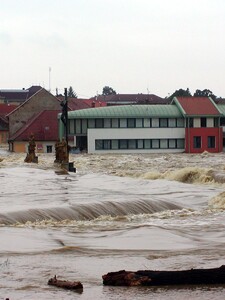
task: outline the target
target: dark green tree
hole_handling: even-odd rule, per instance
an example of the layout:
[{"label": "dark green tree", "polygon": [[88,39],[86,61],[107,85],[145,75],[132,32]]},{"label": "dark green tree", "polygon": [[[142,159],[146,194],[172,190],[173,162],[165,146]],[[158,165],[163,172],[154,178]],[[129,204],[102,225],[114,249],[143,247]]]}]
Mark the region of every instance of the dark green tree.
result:
[{"label": "dark green tree", "polygon": [[71,85],[68,90],[68,93],[67,94],[69,98],[77,98],[77,95],[73,89]]},{"label": "dark green tree", "polygon": [[112,88],[108,86],[104,86],[106,87],[103,87],[102,95],[104,95],[104,96],[116,94],[116,91]]},{"label": "dark green tree", "polygon": [[201,90],[197,89],[194,94],[193,96],[196,97],[210,97],[214,100],[217,99],[217,96],[213,94],[211,90],[207,89]]},{"label": "dark green tree", "polygon": [[188,87],[186,90],[182,89],[177,90],[172,94],[170,95],[169,99],[173,99],[175,97],[188,97],[192,96]]}]

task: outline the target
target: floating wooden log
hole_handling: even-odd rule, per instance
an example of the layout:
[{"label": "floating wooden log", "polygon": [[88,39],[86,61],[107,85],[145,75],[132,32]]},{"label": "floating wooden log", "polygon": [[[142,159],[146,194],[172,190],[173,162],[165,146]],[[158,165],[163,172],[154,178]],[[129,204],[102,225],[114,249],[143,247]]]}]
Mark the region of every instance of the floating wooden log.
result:
[{"label": "floating wooden log", "polygon": [[152,286],[175,285],[199,285],[206,284],[204,285],[213,284],[225,284],[225,265],[223,265],[219,268],[203,269],[195,269],[176,271],[157,271],[149,270],[137,271],[135,272],[122,270],[117,272],[111,272],[107,274],[102,276],[104,285],[117,286]]},{"label": "floating wooden log", "polygon": [[49,279],[48,284],[48,285],[52,285],[58,287],[66,289],[74,290],[83,291],[83,287],[82,283],[78,281],[79,282],[74,281],[60,280],[57,279],[55,275],[53,278]]}]

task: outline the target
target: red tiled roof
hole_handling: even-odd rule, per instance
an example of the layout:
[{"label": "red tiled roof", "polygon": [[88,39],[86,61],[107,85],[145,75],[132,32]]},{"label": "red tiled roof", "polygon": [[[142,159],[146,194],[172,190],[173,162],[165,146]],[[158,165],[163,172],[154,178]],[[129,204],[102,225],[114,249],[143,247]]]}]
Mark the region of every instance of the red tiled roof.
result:
[{"label": "red tiled roof", "polygon": [[76,110],[90,108],[91,106],[83,100],[82,99],[74,98],[68,98],[68,108],[72,110]]},{"label": "red tiled roof", "polygon": [[11,112],[12,111],[17,107],[17,105],[5,104],[0,104],[0,113],[1,117],[2,115],[4,116]]},{"label": "red tiled roof", "polygon": [[177,97],[177,99],[179,103],[184,111],[186,115],[205,115],[203,116],[212,115],[220,115],[220,113],[212,101],[207,97]]},{"label": "red tiled roof", "polygon": [[85,103],[89,105],[89,108],[94,107],[102,107],[107,106],[106,102],[97,100],[96,102],[96,100],[92,98],[93,99],[89,99],[83,100]]},{"label": "red tiled roof", "polygon": [[[76,110],[90,108],[92,107],[91,104],[90,104],[85,100],[87,99],[75,98],[68,97],[68,109],[71,110]],[[59,95],[55,97],[61,101],[65,100],[63,95]]]},{"label": "red tiled roof", "polygon": [[34,133],[35,141],[56,141],[58,138],[58,114],[62,112],[58,110],[47,110],[41,112],[33,118],[29,120],[27,124],[19,130],[11,137],[10,136],[10,140],[25,141],[29,140],[30,135]]}]

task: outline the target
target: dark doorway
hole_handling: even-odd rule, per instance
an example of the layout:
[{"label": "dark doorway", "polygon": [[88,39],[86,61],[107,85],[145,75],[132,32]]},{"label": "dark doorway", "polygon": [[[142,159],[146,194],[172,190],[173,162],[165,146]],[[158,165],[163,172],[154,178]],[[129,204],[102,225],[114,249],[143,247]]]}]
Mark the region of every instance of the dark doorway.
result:
[{"label": "dark doorway", "polygon": [[87,150],[87,136],[77,136],[76,139],[76,145],[78,149],[79,147],[80,151]]}]

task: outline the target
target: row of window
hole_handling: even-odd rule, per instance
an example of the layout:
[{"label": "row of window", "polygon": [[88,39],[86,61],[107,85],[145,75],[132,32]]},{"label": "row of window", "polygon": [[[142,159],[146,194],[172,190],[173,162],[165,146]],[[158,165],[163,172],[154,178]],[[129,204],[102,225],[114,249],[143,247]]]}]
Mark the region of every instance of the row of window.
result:
[{"label": "row of window", "polygon": [[[192,116],[191,118],[187,118],[186,121],[186,127],[193,128],[194,126],[194,119]],[[207,126],[207,118],[205,117],[201,117],[200,120],[200,127],[204,128],[208,127],[212,127],[211,126]],[[219,127],[219,119],[217,116],[217,118],[213,118],[213,126],[215,127]],[[220,121],[221,124],[223,122],[221,121]]]},{"label": "row of window", "polygon": [[[202,147],[202,140],[201,136],[194,136],[194,141],[193,139],[194,145],[193,143],[194,148],[199,149]],[[208,136],[207,139],[207,147],[210,148],[215,148],[216,144],[215,136]]]},{"label": "row of window", "polygon": [[97,139],[99,140],[95,140],[95,150],[110,150],[129,149],[180,149],[184,149],[184,139],[107,139],[101,140]]},{"label": "row of window", "polygon": [[175,127],[184,128],[184,119],[180,118],[169,118],[171,119],[165,118],[103,118],[99,119],[81,119],[69,120],[69,134],[87,134],[87,128],[169,128],[177,128]]}]

